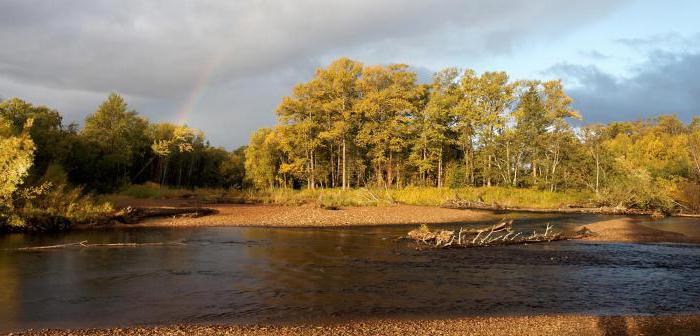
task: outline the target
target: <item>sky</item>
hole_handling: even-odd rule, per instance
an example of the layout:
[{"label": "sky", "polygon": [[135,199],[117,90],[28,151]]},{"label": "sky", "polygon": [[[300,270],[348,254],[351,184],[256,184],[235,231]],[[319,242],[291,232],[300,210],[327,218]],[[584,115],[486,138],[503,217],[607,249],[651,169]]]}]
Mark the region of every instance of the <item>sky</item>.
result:
[{"label": "sky", "polygon": [[0,98],[16,97],[59,110],[66,122],[82,122],[112,91],[122,94],[134,110],[155,122],[171,121],[203,130],[212,144],[232,149],[245,144],[252,130],[276,124],[274,111],[283,96],[290,94],[293,84],[309,80],[316,69],[343,55],[368,64],[406,63],[412,66],[422,81],[429,81],[433,72],[448,66],[486,71],[507,71],[513,79],[562,79],[585,123],[633,120],[674,113],[686,122],[700,113],[700,5],[700,0],[597,0],[579,1],[557,0],[435,0],[359,0],[347,1],[313,0],[257,0],[235,1],[213,0],[83,0],[61,1],[29,0],[0,0]]}]

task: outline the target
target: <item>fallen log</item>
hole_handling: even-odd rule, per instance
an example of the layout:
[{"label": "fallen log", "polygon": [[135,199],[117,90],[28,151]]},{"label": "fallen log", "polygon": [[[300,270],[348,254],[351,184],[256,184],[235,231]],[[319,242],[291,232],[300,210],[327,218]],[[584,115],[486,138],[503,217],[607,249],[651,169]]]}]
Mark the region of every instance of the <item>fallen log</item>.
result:
[{"label": "fallen log", "polygon": [[25,247],[13,249],[8,250],[21,251],[33,251],[54,249],[74,247],[83,248],[98,248],[102,247],[111,248],[134,247],[157,246],[182,246],[187,244],[180,242],[161,242],[139,243],[101,243],[89,244],[88,241],[81,241],[81,242],[53,245],[41,246]]},{"label": "fallen log", "polygon": [[14,249],[15,250],[19,251],[38,250],[53,249],[69,247],[74,246],[80,246],[85,243],[87,243],[87,241],[81,241],[81,242],[53,245],[42,246],[30,247],[26,247]]},{"label": "fallen log", "polygon": [[129,206],[121,210],[112,216],[112,219],[125,224],[133,224],[149,218],[170,217],[189,217],[194,218],[219,213],[215,209],[199,207],[149,207],[133,207]]}]

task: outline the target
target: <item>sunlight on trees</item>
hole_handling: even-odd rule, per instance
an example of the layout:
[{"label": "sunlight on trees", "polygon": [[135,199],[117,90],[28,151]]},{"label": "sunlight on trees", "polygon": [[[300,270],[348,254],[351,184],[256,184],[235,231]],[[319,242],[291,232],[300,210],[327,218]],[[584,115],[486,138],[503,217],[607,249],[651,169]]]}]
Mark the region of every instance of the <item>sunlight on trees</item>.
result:
[{"label": "sunlight on trees", "polygon": [[[231,151],[209,145],[203,132],[182,124],[152,123],[129,107],[123,96],[113,93],[85,119],[82,129],[75,124],[64,125],[60,112],[13,98],[0,101],[0,201],[0,226],[23,221],[17,214],[86,221],[109,208],[91,201],[88,194],[117,192],[132,184],[148,184],[181,188],[212,187],[235,188],[341,188],[470,187],[493,186],[553,191],[585,191],[596,195],[596,204],[662,210],[700,211],[700,116],[687,124],[670,114],[648,120],[572,127],[571,120],[582,118],[559,81],[513,80],[504,72],[477,73],[469,69],[447,68],[437,72],[430,83],[418,84],[416,74],[405,64],[370,66],[342,57],[317,71],[311,80],[296,85],[277,107],[278,125],[253,132],[248,146]],[[84,209],[66,216],[70,209]]]},{"label": "sunlight on trees", "polygon": [[[486,72],[481,75],[470,69],[447,68],[436,73],[431,84],[416,84],[416,75],[405,65],[367,66],[343,57],[318,70],[310,81],[296,85],[290,96],[284,97],[277,109],[280,125],[255,133],[246,154],[259,156],[246,162],[248,180],[258,188],[281,187],[329,188],[340,187],[402,187],[410,185],[443,187],[486,186],[526,187],[552,191],[572,189],[594,191],[604,204],[658,207],[669,207],[670,186],[681,181],[697,183],[700,172],[700,128],[698,118],[688,126],[674,116],[661,116],[655,120],[616,123],[573,128],[569,120],[582,119],[560,81],[511,80],[505,72]],[[621,202],[617,196],[627,192],[640,192],[656,200]]]}]

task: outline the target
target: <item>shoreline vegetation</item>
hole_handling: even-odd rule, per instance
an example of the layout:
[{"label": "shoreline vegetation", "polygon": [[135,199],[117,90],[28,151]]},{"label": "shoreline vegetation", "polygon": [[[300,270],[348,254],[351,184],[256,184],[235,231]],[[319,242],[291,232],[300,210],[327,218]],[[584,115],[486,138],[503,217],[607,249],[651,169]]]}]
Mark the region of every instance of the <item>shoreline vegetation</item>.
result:
[{"label": "shoreline vegetation", "polygon": [[[590,202],[587,194],[570,194],[494,187],[455,190],[446,188],[418,188],[371,190],[367,189],[347,190],[330,189],[314,190],[274,190],[251,192],[216,190],[190,190],[136,186],[119,194],[108,195],[103,197],[118,208],[149,214],[143,218],[133,218],[129,220],[107,221],[99,225],[90,224],[75,226],[80,229],[119,227],[196,227],[219,226],[274,227],[297,227],[316,228],[389,225],[456,224],[483,222],[494,222],[507,218],[516,219],[512,216],[520,212],[575,214],[594,214],[621,215],[619,218],[589,225],[586,229],[593,231],[594,235],[579,238],[587,240],[618,242],[646,242],[699,243],[698,238],[649,228],[624,215],[660,215],[652,212],[640,212],[636,210],[582,207]],[[481,206],[472,208],[463,205],[469,197],[478,201]],[[484,200],[494,201],[498,206],[490,207],[482,205]],[[525,204],[530,208],[519,208],[516,204]],[[123,210],[112,217],[124,216]]]},{"label": "shoreline vegetation", "polygon": [[278,124],[252,133],[248,145],[232,150],[212,146],[202,131],[183,125],[151,122],[130,108],[123,96],[113,93],[79,124],[64,124],[61,112],[14,98],[0,100],[0,170],[6,173],[0,176],[0,231],[50,231],[101,223],[118,209],[119,197],[153,198],[152,193],[168,198],[195,198],[204,203],[252,203],[297,205],[313,203],[324,209],[391,204],[434,206],[495,210],[585,212],[663,215],[700,213],[700,116],[684,121],[673,115],[660,115],[650,119],[578,126],[570,121],[582,118],[560,81],[518,80],[503,72],[478,73],[470,69],[446,68],[435,73],[431,83],[418,83],[417,74],[406,64],[370,65],[346,58],[340,58],[317,70],[309,81],[297,84],[275,109]]},{"label": "shoreline vegetation", "polygon": [[57,329],[29,330],[12,334],[28,336],[58,336],[149,335],[248,335],[255,336],[278,335],[413,335],[520,335],[601,335],[665,335],[694,336],[700,328],[700,315],[640,316],[546,315],[530,316],[467,317],[430,319],[423,318],[401,319],[369,319],[344,322],[306,323],[283,325],[278,324],[260,325],[176,325],[95,329]]}]

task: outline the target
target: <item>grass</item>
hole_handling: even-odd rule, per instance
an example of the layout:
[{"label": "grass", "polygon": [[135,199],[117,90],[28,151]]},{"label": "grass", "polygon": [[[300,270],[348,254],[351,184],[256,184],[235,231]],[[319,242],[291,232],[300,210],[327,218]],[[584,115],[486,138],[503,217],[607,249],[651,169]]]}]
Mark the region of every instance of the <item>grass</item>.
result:
[{"label": "grass", "polygon": [[450,189],[446,188],[414,188],[410,187],[391,191],[394,198],[397,202],[406,204],[438,206],[449,200],[458,199],[508,207],[533,208],[545,209],[566,207],[571,205],[582,206],[590,205],[591,201],[594,197],[593,193],[577,191],[553,192],[534,189],[498,187],[481,187]]},{"label": "grass", "polygon": [[396,203],[414,205],[439,206],[449,200],[457,198],[465,200],[509,207],[534,208],[558,208],[572,205],[583,206],[591,205],[591,201],[595,197],[591,193],[578,191],[552,192],[533,189],[526,189],[499,187],[482,187],[451,189],[443,188],[408,187],[401,189],[351,189],[347,190],[335,189],[298,190],[286,189],[251,190],[234,190],[203,188],[195,189],[178,189],[150,183],[142,185],[132,185],[121,191],[118,195],[136,198],[157,199],[190,199],[207,203],[256,203],[290,205],[313,204],[323,208],[334,209],[347,206],[376,206]]}]

